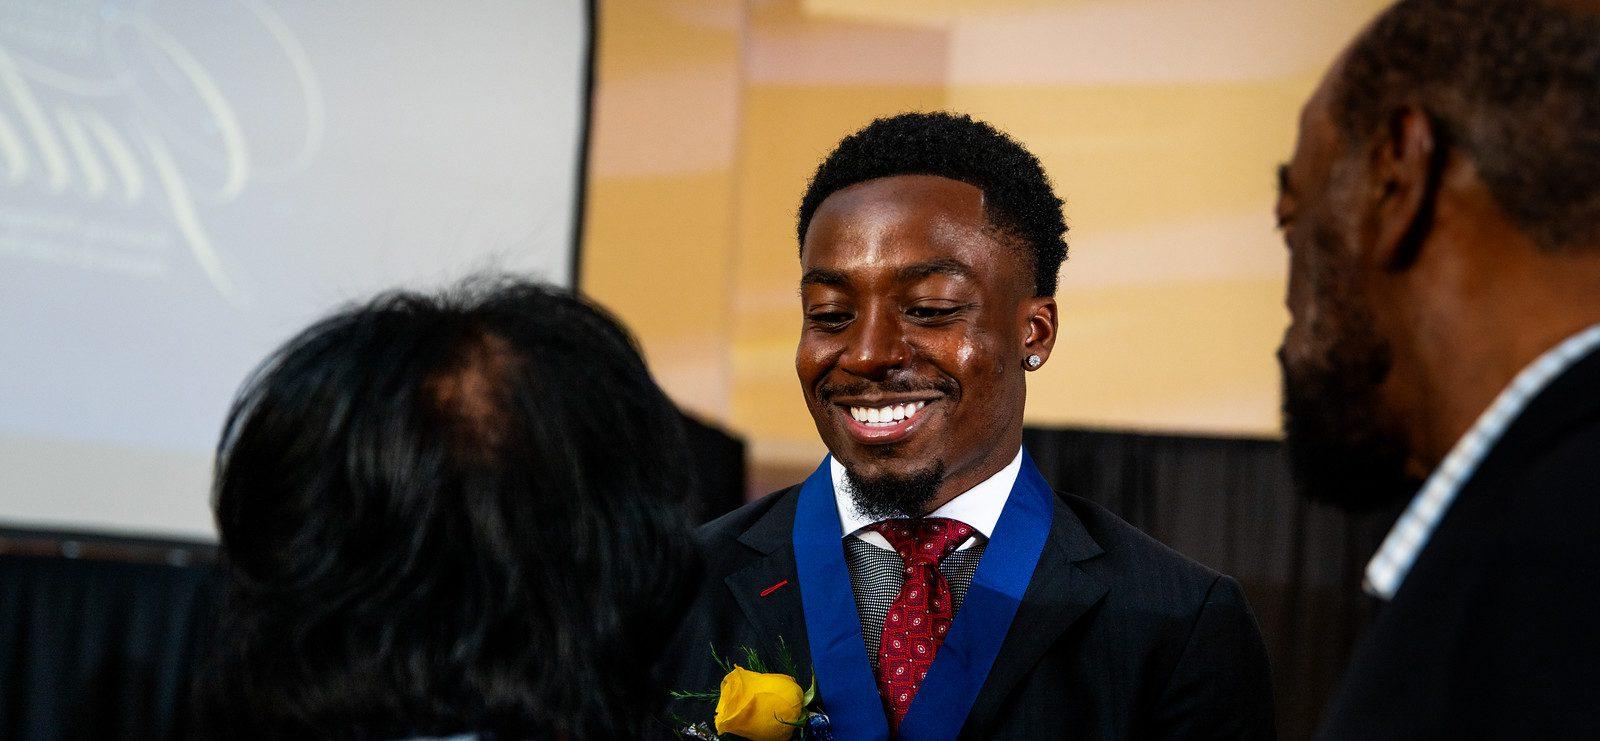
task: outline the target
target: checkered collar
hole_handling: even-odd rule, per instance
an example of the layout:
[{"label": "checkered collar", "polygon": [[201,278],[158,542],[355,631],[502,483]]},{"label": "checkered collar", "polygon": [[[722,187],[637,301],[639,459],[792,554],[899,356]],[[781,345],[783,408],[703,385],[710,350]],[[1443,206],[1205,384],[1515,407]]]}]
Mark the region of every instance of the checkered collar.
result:
[{"label": "checkered collar", "polygon": [[1370,595],[1386,600],[1393,599],[1436,527],[1478,467],[1529,403],[1547,386],[1573,365],[1600,346],[1600,324],[1596,324],[1570,337],[1542,355],[1523,370],[1480,416],[1434,471],[1397,521],[1366,568],[1363,588]]}]

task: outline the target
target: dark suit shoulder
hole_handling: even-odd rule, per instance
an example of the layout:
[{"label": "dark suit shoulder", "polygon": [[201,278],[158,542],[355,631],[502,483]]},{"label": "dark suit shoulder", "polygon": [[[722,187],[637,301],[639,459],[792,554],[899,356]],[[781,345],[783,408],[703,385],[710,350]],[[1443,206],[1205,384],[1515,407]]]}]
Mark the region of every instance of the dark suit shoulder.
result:
[{"label": "dark suit shoulder", "polygon": [[1492,450],[1457,494],[1389,603],[1379,613],[1355,655],[1321,732],[1322,738],[1593,737],[1600,733],[1600,718],[1592,710],[1600,685],[1592,666],[1600,655],[1600,632],[1594,631],[1592,615],[1600,608],[1600,550],[1593,545],[1600,532],[1600,418],[1590,389],[1600,374],[1596,356],[1552,386],[1554,395],[1537,399]]},{"label": "dark suit shoulder", "polygon": [[1516,460],[1519,465],[1485,465],[1460,491],[1404,582],[1402,592],[1420,589],[1411,585],[1438,582],[1439,591],[1432,599],[1456,598],[1467,601],[1483,600],[1484,595],[1546,590],[1555,601],[1573,599],[1570,587],[1557,587],[1562,581],[1600,574],[1600,550],[1593,547],[1600,515],[1600,467],[1594,464],[1600,456],[1600,422],[1571,430]]},{"label": "dark suit shoulder", "polygon": [[697,532],[697,538],[705,563],[707,576],[716,580],[736,571],[762,554],[788,545],[799,487],[792,486],[767,495],[701,526]]},{"label": "dark suit shoulder", "polygon": [[797,486],[791,486],[770,493],[700,526],[697,530],[697,536],[703,547],[712,547],[734,541],[743,533],[764,516],[787,494],[796,491]]},{"label": "dark suit shoulder", "polygon": [[[1596,483],[1600,481],[1600,466],[1595,465],[1596,458],[1600,456],[1600,421],[1593,421],[1560,438],[1557,443],[1549,446],[1535,458],[1526,473],[1527,485],[1557,496],[1573,492],[1580,492],[1586,495],[1593,491]],[[1584,496],[1584,502],[1592,502],[1594,497]]]},{"label": "dark suit shoulder", "polygon": [[1077,496],[1058,492],[1058,496],[1083,525],[1088,534],[1105,552],[1094,560],[1101,561],[1137,592],[1152,597],[1197,604],[1219,578],[1221,574],[1181,554],[1138,529],[1097,503]]},{"label": "dark suit shoulder", "polygon": [[1600,530],[1600,472],[1600,422],[1567,433],[1531,459],[1523,470],[1511,471],[1464,488],[1434,535],[1440,545],[1426,549],[1412,575],[1420,582],[1435,572],[1453,575],[1452,581],[1470,580],[1472,590],[1455,589],[1471,602],[1474,615],[1498,607],[1504,613],[1491,623],[1510,633],[1521,625],[1549,637],[1550,630],[1531,626],[1563,624],[1584,633],[1592,632],[1587,620],[1563,621],[1545,612],[1554,611],[1565,615],[1590,614],[1600,600],[1594,597],[1600,587],[1600,549],[1593,547]]}]

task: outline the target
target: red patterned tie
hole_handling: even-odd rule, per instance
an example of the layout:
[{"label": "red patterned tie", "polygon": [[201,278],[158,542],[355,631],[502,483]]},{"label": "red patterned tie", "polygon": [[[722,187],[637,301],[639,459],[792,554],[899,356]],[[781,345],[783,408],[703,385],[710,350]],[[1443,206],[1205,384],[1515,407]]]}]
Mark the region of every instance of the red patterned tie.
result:
[{"label": "red patterned tie", "polygon": [[954,607],[949,584],[938,568],[939,563],[975,532],[969,525],[946,518],[888,520],[871,525],[872,529],[882,534],[901,556],[904,564],[905,582],[889,609],[882,629],[877,670],[877,684],[894,728],[898,728],[929,669],[952,621]]}]

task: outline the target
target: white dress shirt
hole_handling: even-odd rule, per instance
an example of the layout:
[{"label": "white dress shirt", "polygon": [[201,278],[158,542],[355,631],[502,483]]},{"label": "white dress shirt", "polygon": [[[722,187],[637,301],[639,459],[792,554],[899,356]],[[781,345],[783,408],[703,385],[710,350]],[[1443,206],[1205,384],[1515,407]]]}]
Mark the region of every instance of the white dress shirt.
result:
[{"label": "white dress shirt", "polygon": [[1600,323],[1572,336],[1545,353],[1524,369],[1481,415],[1430,476],[1391,530],[1366,568],[1363,586],[1368,595],[1391,601],[1437,526],[1462,488],[1509,427],[1538,393],[1575,363],[1600,346]]},{"label": "white dress shirt", "polygon": [[[953,499],[933,512],[928,516],[954,519],[970,526],[982,537],[974,536],[958,546],[958,550],[964,550],[980,542],[986,542],[991,535],[1019,474],[1022,463],[1022,449],[1020,448],[1011,462],[994,475]],[[837,459],[830,457],[830,471],[842,529],[842,537],[853,537],[887,550],[895,550],[880,533],[867,528],[878,522],[860,513],[856,508],[851,495],[844,467]]]}]

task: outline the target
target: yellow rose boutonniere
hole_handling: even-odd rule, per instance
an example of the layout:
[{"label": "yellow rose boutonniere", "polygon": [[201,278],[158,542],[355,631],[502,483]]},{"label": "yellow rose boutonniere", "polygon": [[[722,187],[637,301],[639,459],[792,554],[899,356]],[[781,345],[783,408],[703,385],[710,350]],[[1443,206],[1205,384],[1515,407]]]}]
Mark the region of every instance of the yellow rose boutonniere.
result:
[{"label": "yellow rose boutonniere", "polygon": [[715,730],[720,734],[735,734],[754,741],[785,741],[793,737],[804,713],[805,692],[793,677],[783,674],[754,672],[735,665],[723,679],[714,719]]},{"label": "yellow rose boutonniere", "polygon": [[803,689],[796,678],[799,674],[787,647],[780,637],[777,643],[777,666],[784,673],[769,673],[760,653],[748,647],[740,648],[743,664],[723,660],[712,650],[712,658],[725,674],[718,692],[676,691],[670,694],[675,701],[716,702],[713,721],[688,721],[675,712],[670,715],[678,736],[699,741],[716,741],[731,737],[760,741],[786,741],[797,738],[806,741],[833,741],[831,722],[819,706],[816,680],[812,680],[809,688]]}]

